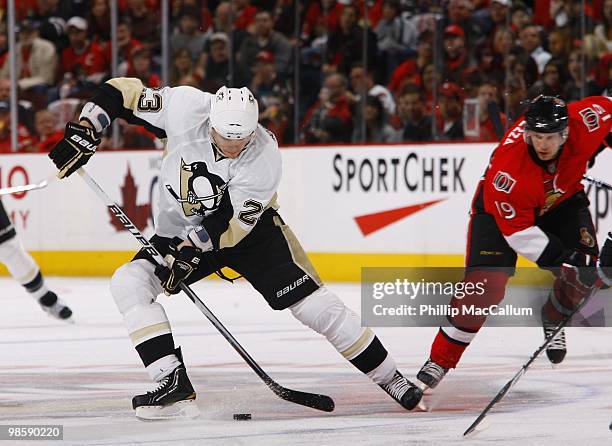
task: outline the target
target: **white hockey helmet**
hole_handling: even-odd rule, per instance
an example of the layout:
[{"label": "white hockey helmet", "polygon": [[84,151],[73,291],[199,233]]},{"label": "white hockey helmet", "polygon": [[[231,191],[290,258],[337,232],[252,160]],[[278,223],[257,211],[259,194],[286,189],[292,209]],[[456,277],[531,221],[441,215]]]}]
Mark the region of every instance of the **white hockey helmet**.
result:
[{"label": "white hockey helmet", "polygon": [[246,87],[240,88],[228,88],[223,86],[216,92],[211,104],[210,119],[210,123],[212,128],[223,137],[227,139],[241,139],[248,138],[257,128],[259,114],[257,102],[250,90]]}]

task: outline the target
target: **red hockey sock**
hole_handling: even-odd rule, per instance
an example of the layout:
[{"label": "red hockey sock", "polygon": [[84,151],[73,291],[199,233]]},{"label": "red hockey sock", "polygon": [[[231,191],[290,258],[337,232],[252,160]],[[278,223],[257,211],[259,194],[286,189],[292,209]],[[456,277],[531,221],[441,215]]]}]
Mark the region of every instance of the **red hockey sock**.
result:
[{"label": "red hockey sock", "polygon": [[445,335],[440,329],[432,345],[430,356],[435,363],[445,368],[455,368],[465,350],[469,344],[458,343],[452,340]]}]

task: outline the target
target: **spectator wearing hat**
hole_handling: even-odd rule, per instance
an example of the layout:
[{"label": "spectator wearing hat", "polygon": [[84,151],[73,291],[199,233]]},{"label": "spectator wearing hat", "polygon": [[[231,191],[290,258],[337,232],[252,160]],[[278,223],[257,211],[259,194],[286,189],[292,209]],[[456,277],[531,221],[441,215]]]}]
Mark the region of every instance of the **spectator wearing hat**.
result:
[{"label": "spectator wearing hat", "polygon": [[[0,101],[0,153],[11,153],[11,127],[10,106],[8,102]],[[17,151],[21,152],[29,149],[33,144],[33,140],[31,134],[24,125],[18,123],[17,130],[17,138],[18,144]]]},{"label": "spectator wearing hat", "polygon": [[348,76],[351,68],[356,62],[362,62],[363,48],[364,44],[367,45],[367,66],[369,71],[376,68],[377,43],[375,34],[368,28],[366,31],[366,40],[364,43],[364,29],[358,24],[359,14],[357,7],[352,4],[346,4],[343,9],[340,18],[340,22],[338,30],[329,34],[327,48],[327,57],[325,65],[323,67],[323,72],[338,72]]},{"label": "spectator wearing hat", "polygon": [[225,33],[215,33],[208,39],[208,51],[203,55],[201,63],[203,72],[203,77],[202,86],[203,90],[214,93],[222,86],[229,82],[230,41]]},{"label": "spectator wearing hat", "polygon": [[388,116],[395,114],[395,101],[390,91],[385,87],[375,83],[374,79],[373,72],[368,70],[367,72],[361,63],[355,63],[351,69],[349,77],[352,91],[347,91],[347,96],[354,109],[360,107],[361,98],[365,95],[379,98]]},{"label": "spectator wearing hat", "polygon": [[409,83],[414,83],[421,84],[420,74],[425,67],[432,63],[432,45],[434,36],[431,31],[427,30],[420,33],[418,39],[416,57],[407,59],[398,66],[392,73],[388,88],[396,97],[402,90],[404,86]]},{"label": "spectator wearing hat", "polygon": [[259,119],[261,124],[273,132],[281,144],[292,142],[291,121],[293,110],[293,94],[290,85],[287,80],[279,77],[276,72],[273,54],[267,51],[263,51],[257,54],[255,63],[252,69],[253,75],[250,86],[250,89],[253,93],[258,101],[260,114]]},{"label": "spectator wearing hat", "polygon": [[[53,84],[55,80],[55,74],[57,66],[57,57],[55,48],[52,43],[39,37],[38,32],[38,23],[28,20],[23,22],[17,27],[18,37],[15,54],[18,85],[21,90],[32,90],[37,93],[45,93],[48,86]],[[0,78],[9,78],[9,66],[7,58],[0,71]]]},{"label": "spectator wearing hat", "polygon": [[460,83],[465,70],[470,66],[470,62],[465,44],[465,35],[464,30],[459,26],[454,24],[446,27],[444,31],[444,36],[445,64],[443,76],[444,80],[456,83]]},{"label": "spectator wearing hat", "polygon": [[184,8],[179,15],[178,28],[171,38],[170,43],[171,49],[173,53],[183,48],[187,48],[190,52],[193,60],[197,60],[204,48],[207,37],[200,30],[200,21],[201,17],[197,8]]},{"label": "spectator wearing hat", "polygon": [[131,58],[131,64],[127,74],[128,77],[132,77],[140,79],[145,86],[152,88],[158,88],[162,86],[162,82],[158,75],[152,72],[152,60],[150,50],[143,47],[138,47],[133,50]]},{"label": "spectator wearing hat", "polygon": [[244,73],[249,73],[251,68],[254,64],[257,54],[262,51],[268,51],[274,55],[276,73],[283,78],[289,74],[291,66],[292,48],[288,39],[284,36],[273,29],[274,23],[271,14],[267,11],[259,11],[255,17],[255,30],[254,34],[247,37],[243,41],[238,55],[240,64]]},{"label": "spectator wearing hat", "polygon": [[456,25],[462,29],[464,33],[464,41],[467,42],[467,47],[472,48],[481,43],[486,37],[485,32],[481,29],[481,25],[473,16],[474,4],[469,0],[451,0],[448,2],[446,18],[445,22],[446,26],[451,25]]},{"label": "spectator wearing hat", "polygon": [[543,73],[545,65],[552,58],[551,54],[543,49],[539,30],[537,25],[527,24],[519,32],[520,45],[525,52],[532,58],[533,58],[537,65],[539,74]]},{"label": "spectator wearing hat", "polygon": [[62,73],[71,73],[76,79],[97,84],[101,83],[108,73],[109,65],[108,61],[100,45],[90,40],[88,36],[88,25],[86,19],[79,17],[72,17],[67,23],[67,29],[70,45],[62,52]]},{"label": "spectator wearing hat", "polygon": [[329,73],[325,79],[319,95],[319,100],[307,111],[302,125],[304,142],[309,143],[347,143],[351,140],[353,120],[349,102],[346,97],[347,81],[345,76],[339,73]]},{"label": "spectator wearing hat", "polygon": [[463,102],[465,98],[464,92],[457,84],[450,82],[445,82],[439,89],[439,109],[440,113],[439,126],[439,133],[442,140],[464,140],[464,135],[462,114],[463,108]]},{"label": "spectator wearing hat", "polygon": [[432,140],[432,120],[431,116],[425,113],[425,99],[423,91],[416,84],[407,84],[399,95],[397,107],[397,116],[399,119],[398,128],[399,126],[397,141],[413,142],[428,141]]}]

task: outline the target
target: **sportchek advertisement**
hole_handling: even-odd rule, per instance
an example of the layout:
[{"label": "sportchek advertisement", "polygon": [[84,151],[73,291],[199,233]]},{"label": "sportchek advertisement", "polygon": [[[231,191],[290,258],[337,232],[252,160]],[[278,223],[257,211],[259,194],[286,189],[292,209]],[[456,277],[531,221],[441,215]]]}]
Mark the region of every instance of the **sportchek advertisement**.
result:
[{"label": "sportchek advertisement", "polygon": [[[477,183],[486,168],[493,144],[430,144],[422,145],[299,147],[283,149],[283,177],[278,193],[281,214],[307,250],[314,253],[446,254],[462,255],[464,251],[469,206]],[[51,181],[46,188],[15,195],[4,196],[2,200],[26,248],[33,251],[136,251],[139,245],[109,213],[105,206],[77,174],[65,180]],[[97,153],[86,168],[102,187],[130,216],[137,227],[147,235],[153,234],[152,215],[160,187],[158,174],[161,157],[161,151],[118,151]],[[53,175],[54,168],[45,154],[0,155],[0,187],[37,183]],[[612,192],[589,185],[587,189],[600,241],[612,227]],[[600,156],[588,175],[612,183],[612,153],[608,150]]]}]

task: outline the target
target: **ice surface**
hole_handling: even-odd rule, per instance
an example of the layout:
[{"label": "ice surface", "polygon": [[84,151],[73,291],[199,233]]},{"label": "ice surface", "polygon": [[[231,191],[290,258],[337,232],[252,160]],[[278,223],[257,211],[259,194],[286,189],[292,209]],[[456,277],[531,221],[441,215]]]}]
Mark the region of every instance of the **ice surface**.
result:
[{"label": "ice surface", "polygon": [[[279,400],[258,378],[186,297],[160,298],[173,324],[176,342],[181,345],[202,414],[197,420],[146,422],[135,419],[131,406],[131,396],[153,388],[130,342],[108,290],[107,279],[72,279],[49,277],[46,282],[74,309],[76,324],[70,325],[48,318],[12,279],[1,278],[0,342],[0,424],[64,424],[64,441],[49,444],[76,445],[384,445],[471,445],[486,444],[539,445],[556,444],[597,445],[612,444],[612,432],[608,429],[612,416],[612,333],[611,329],[577,328],[568,329],[568,358],[555,370],[541,357],[487,418],[491,426],[469,439],[461,438],[464,430],[542,341],[540,328],[484,328],[465,355],[459,369],[451,371],[443,383],[424,399],[432,411],[407,413],[334,351],[326,341],[293,319],[290,313],[271,311],[260,296],[244,282],[233,284],[208,280],[195,286],[196,291],[258,362],[278,383],[294,389],[329,394],[336,402],[336,409],[331,415]],[[383,328],[375,330],[406,374],[413,376],[427,357],[436,328]],[[349,306],[359,311],[359,285],[329,284]],[[233,421],[233,413],[252,413],[252,421]],[[16,445],[45,443],[20,441]]]}]

